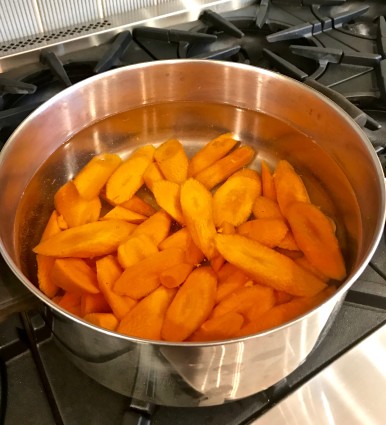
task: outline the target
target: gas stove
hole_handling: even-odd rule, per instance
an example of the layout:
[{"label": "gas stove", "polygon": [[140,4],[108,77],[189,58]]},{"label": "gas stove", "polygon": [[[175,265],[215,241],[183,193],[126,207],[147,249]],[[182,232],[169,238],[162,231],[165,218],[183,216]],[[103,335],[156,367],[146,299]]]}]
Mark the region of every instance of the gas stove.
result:
[{"label": "gas stove", "polygon": [[[114,68],[155,60],[189,58],[231,61],[270,69],[296,79],[320,91],[335,101],[362,127],[386,168],[386,5],[383,1],[305,0],[262,0],[254,2],[249,1],[195,2],[195,6],[181,7],[182,2],[161,2],[160,6],[118,14],[102,22],[64,29],[42,35],[25,37],[0,44],[0,141],[1,148],[21,121],[38,106],[65,88],[89,77]],[[362,276],[349,290],[343,303],[333,316],[314,350],[297,370],[266,391],[241,400],[214,407],[180,408],[150,405],[110,391],[79,371],[62,353],[55,343],[42,317],[43,306],[18,282],[1,259],[0,264],[0,424],[109,424],[193,425],[261,423],[264,417],[289,396],[296,393],[386,323],[386,241],[383,237],[375,254]],[[311,423],[299,416],[299,423]],[[359,416],[356,423],[364,423]]]}]

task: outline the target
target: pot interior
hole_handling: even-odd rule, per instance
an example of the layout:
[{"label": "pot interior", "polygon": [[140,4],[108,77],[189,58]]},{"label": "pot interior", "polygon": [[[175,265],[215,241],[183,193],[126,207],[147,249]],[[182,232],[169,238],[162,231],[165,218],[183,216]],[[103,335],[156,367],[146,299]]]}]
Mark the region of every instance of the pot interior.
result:
[{"label": "pot interior", "polygon": [[[53,209],[53,196],[57,189],[76,174],[94,155],[103,152],[113,152],[125,157],[129,155],[131,151],[144,144],[152,144],[157,145],[173,137],[178,138],[184,145],[190,156],[211,139],[225,132],[234,132],[241,143],[253,146],[256,152],[256,157],[250,167],[260,170],[260,164],[263,159],[273,168],[279,158],[286,158],[300,171],[314,203],[320,206],[336,222],[338,235],[349,269],[353,267],[358,256],[358,248],[361,238],[361,217],[357,201],[350,184],[338,165],[323,149],[318,143],[283,120],[264,113],[222,104],[195,102],[169,102],[160,104],[153,104],[123,112],[104,119],[78,132],[51,154],[34,175],[27,187],[18,206],[16,226],[17,244],[17,253],[23,273],[36,285],[36,263],[32,248],[37,244],[49,216]],[[145,189],[141,193],[152,203],[151,194]]]}]

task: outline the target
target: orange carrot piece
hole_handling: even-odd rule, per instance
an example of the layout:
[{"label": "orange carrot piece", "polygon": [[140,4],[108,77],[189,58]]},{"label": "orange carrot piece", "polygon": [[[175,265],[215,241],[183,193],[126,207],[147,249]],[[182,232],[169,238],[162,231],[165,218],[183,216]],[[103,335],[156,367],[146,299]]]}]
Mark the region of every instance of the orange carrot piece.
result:
[{"label": "orange carrot piece", "polygon": [[173,266],[185,262],[185,253],[182,249],[172,248],[154,254],[125,269],[121,276],[117,280],[114,284],[113,289],[115,292],[121,295],[127,295],[137,300],[144,297],[157,288],[160,284],[159,276],[164,271]]},{"label": "orange carrot piece", "polygon": [[277,202],[267,197],[263,196],[256,197],[256,199],[252,208],[253,215],[256,219],[265,218],[283,218],[279,206]]},{"label": "orange carrot piece", "polygon": [[227,261],[233,264],[242,270],[257,282],[271,287],[278,290],[282,290],[296,296],[311,296],[320,292],[326,287],[325,283],[300,267],[294,261],[270,248],[263,245],[258,242],[239,235],[222,235],[218,234],[215,239],[217,248]]},{"label": "orange carrot piece", "polygon": [[61,298],[57,302],[58,305],[63,308],[72,313],[80,316],[81,310],[81,298],[82,294],[77,292],[76,293],[74,292],[66,291]]},{"label": "orange carrot piece", "polygon": [[250,286],[243,286],[222,299],[215,307],[211,315],[211,319],[231,312],[236,313],[245,314],[254,309],[262,312],[261,314],[271,308],[272,308],[275,303],[274,291],[269,287],[257,284]]},{"label": "orange carrot piece", "polygon": [[152,190],[157,204],[179,223],[183,225],[184,223],[184,218],[181,207],[180,196],[180,185],[174,182],[166,180],[161,180],[154,183]]},{"label": "orange carrot piece", "polygon": [[277,199],[282,214],[286,217],[288,207],[295,201],[310,202],[309,196],[306,188],[300,176],[289,162],[285,160],[280,160],[275,168],[274,179],[276,189]]},{"label": "orange carrot piece", "polygon": [[278,247],[285,250],[292,251],[296,251],[296,252],[300,251],[299,246],[298,246],[291,230],[289,230],[285,235],[283,239],[278,243],[277,247]]},{"label": "orange carrot piece", "polygon": [[252,207],[259,193],[260,187],[258,181],[244,176],[230,176],[217,190],[213,196],[213,216],[216,227],[221,227],[224,222],[227,222],[235,226],[238,226],[249,218],[252,212]]},{"label": "orange carrot piece", "polygon": [[137,234],[132,236],[126,241],[118,247],[118,260],[120,264],[124,269],[135,264],[141,260],[154,254],[158,252],[157,247],[153,241],[148,235],[144,234]]},{"label": "orange carrot piece", "polygon": [[276,290],[274,291],[275,295],[275,305],[278,305],[286,303],[290,301],[294,298],[293,296],[283,291],[278,291]]},{"label": "orange carrot piece", "polygon": [[188,340],[192,342],[196,342],[215,341],[229,339],[237,336],[238,333],[244,322],[244,317],[240,314],[232,312],[221,316],[210,319],[203,323],[200,328],[195,331],[189,338]]},{"label": "orange carrot piece", "polygon": [[179,264],[175,265],[160,273],[160,280],[162,285],[168,288],[175,288],[181,285],[187,278],[194,268],[194,264],[184,263]]},{"label": "orange carrot piece", "polygon": [[312,265],[309,261],[305,255],[303,255],[296,258],[293,260],[299,265],[305,269],[309,271],[319,278],[325,282],[328,282],[330,279],[325,274],[321,272]]},{"label": "orange carrot piece", "polygon": [[190,177],[181,187],[181,205],[186,225],[194,242],[197,246],[205,255],[209,260],[214,257],[216,251],[214,241],[214,237],[216,234],[216,228],[213,220],[212,205],[212,196],[208,189],[198,181]]},{"label": "orange carrot piece", "polygon": [[177,289],[171,289],[161,286],[160,287],[140,301],[121,321],[118,327],[117,331],[130,336],[146,339],[159,340],[161,339],[161,330],[163,325],[166,312],[176,293]]},{"label": "orange carrot piece", "polygon": [[220,302],[225,298],[237,290],[243,287],[250,279],[244,272],[235,268],[227,277],[222,280],[218,280],[218,287],[216,297],[216,305]]},{"label": "orange carrot piece", "polygon": [[153,159],[155,149],[152,145],[147,145],[139,148],[115,170],[106,183],[106,196],[108,200],[114,204],[120,204],[132,198],[144,182],[143,176],[147,168]]},{"label": "orange carrot piece", "polygon": [[346,270],[344,261],[337,237],[335,235],[328,217],[318,208],[312,204],[301,202],[293,202],[287,211],[287,218],[296,241],[299,247],[311,265],[324,275],[337,280],[343,279],[346,275]]},{"label": "orange carrot piece", "polygon": [[225,133],[213,139],[197,152],[190,160],[189,164],[188,173],[189,177],[193,177],[203,170],[207,168],[226,155],[233,149],[238,142],[231,133]]},{"label": "orange carrot piece", "polygon": [[179,184],[183,183],[187,178],[189,161],[182,145],[177,139],[169,139],[157,148],[154,154],[154,158],[165,178],[170,181]]},{"label": "orange carrot piece", "polygon": [[120,244],[126,240],[136,227],[136,225],[120,220],[108,220],[85,224],[66,230],[54,235],[48,239],[39,243],[33,250],[35,253],[55,257],[72,257],[89,258],[106,255],[115,251]]},{"label": "orange carrot piece", "polygon": [[278,246],[288,232],[288,227],[283,219],[277,218],[265,218],[247,221],[241,224],[237,229],[238,234],[245,236],[249,238],[257,241],[262,244],[271,248]]},{"label": "orange carrot piece", "polygon": [[135,224],[139,224],[146,220],[148,217],[144,215],[139,214],[123,207],[121,206],[117,206],[113,208],[102,217],[99,219],[104,220],[122,220]]},{"label": "orange carrot piece", "polygon": [[58,218],[58,225],[61,230],[65,230],[69,228],[69,226],[65,220],[63,216],[64,215],[59,215]]},{"label": "orange carrot piece", "polygon": [[101,202],[98,196],[88,200],[82,198],[78,192],[75,185],[72,181],[66,183],[55,193],[54,198],[55,209],[63,216],[65,221],[69,227],[75,227],[80,225],[97,221],[99,217],[101,209]]},{"label": "orange carrot piece", "polygon": [[333,287],[329,287],[317,294],[311,297],[307,297],[295,298],[287,303],[281,304],[275,306],[264,314],[260,316],[258,320],[246,323],[239,331],[239,336],[243,336],[253,334],[279,326],[294,319],[299,316],[304,314],[308,311],[319,305],[333,294],[335,290]]},{"label": "orange carrot piece", "polygon": [[234,173],[231,177],[241,176],[250,178],[256,181],[257,181],[259,187],[258,192],[258,196],[261,196],[262,190],[261,176],[260,175],[256,170],[249,168],[242,168]]},{"label": "orange carrot piece", "polygon": [[197,246],[189,234],[189,239],[186,246],[184,247],[185,251],[185,258],[186,262],[193,265],[193,266],[197,266],[204,260],[205,256],[203,253]]},{"label": "orange carrot piece", "polygon": [[192,271],[185,283],[181,286],[166,313],[161,333],[162,338],[167,341],[183,341],[199,328],[206,320],[209,316],[215,303],[217,279],[215,272],[209,267],[201,267]]},{"label": "orange carrot piece", "polygon": [[238,170],[243,167],[249,164],[255,156],[255,152],[253,148],[249,146],[241,146],[226,156],[220,159],[210,166],[195,175],[195,179],[202,183],[209,190],[225,180]]},{"label": "orange carrot piece", "polygon": [[226,234],[234,234],[236,233],[236,229],[234,225],[230,223],[226,222],[223,222],[221,227],[222,228],[218,229],[219,233]]},{"label": "orange carrot piece", "polygon": [[[53,298],[57,293],[59,289],[57,285],[54,282],[51,277],[51,272],[55,262],[55,258],[41,255],[36,255],[37,267],[37,274],[39,289],[46,295],[50,298]],[[58,214],[56,210],[54,210],[51,215],[46,225],[41,238],[41,241],[45,241],[54,235],[61,232],[58,222]]]},{"label": "orange carrot piece", "polygon": [[262,192],[263,196],[274,201],[278,200],[277,199],[276,190],[273,176],[269,167],[264,160],[261,163],[261,168],[262,188]]},{"label": "orange carrot piece", "polygon": [[144,182],[148,189],[152,191],[155,183],[164,179],[164,177],[159,167],[156,162],[151,162],[153,163],[150,163],[145,172],[143,176]]},{"label": "orange carrot piece", "polygon": [[114,171],[115,171],[122,162],[122,160],[118,155],[109,153],[103,153],[93,157],[76,175],[73,181],[81,197],[88,200],[92,199],[99,196],[100,191]]},{"label": "orange carrot piece", "polygon": [[113,285],[122,273],[122,269],[113,255],[108,255],[96,261],[96,265],[97,279],[99,287],[115,316],[119,319],[121,319],[136,305],[137,301],[129,297],[116,294],[112,289]]},{"label": "orange carrot piece", "polygon": [[225,280],[232,274],[239,270],[237,267],[232,264],[228,262],[227,262],[216,272],[218,279],[219,286],[224,280]]},{"label": "orange carrot piece", "polygon": [[96,275],[92,269],[84,260],[77,258],[64,258],[62,259],[56,259],[51,272],[52,278],[56,284],[56,285],[65,290],[76,293],[85,293],[95,294],[99,293]]},{"label": "orange carrot piece", "polygon": [[215,272],[216,272],[221,269],[225,262],[225,260],[224,258],[220,253],[216,252],[214,256],[210,259],[210,265]]},{"label": "orange carrot piece", "polygon": [[143,234],[149,236],[157,247],[166,237],[167,237],[169,233],[172,220],[170,216],[163,210],[159,210],[154,214],[142,223],[134,230],[133,235]]},{"label": "orange carrot piece", "polygon": [[83,319],[88,322],[97,326],[111,331],[115,331],[119,323],[119,321],[116,316],[112,313],[89,313],[84,316]]},{"label": "orange carrot piece", "polygon": [[86,314],[93,313],[107,313],[112,311],[104,296],[102,293],[92,294],[84,293],[81,297],[81,316],[85,316]]},{"label": "orange carrot piece", "polygon": [[161,242],[158,246],[159,249],[162,250],[170,248],[180,248],[185,249],[188,245],[191,238],[188,229],[184,227],[171,234]]},{"label": "orange carrot piece", "polygon": [[137,195],[134,195],[132,198],[127,201],[126,201],[119,205],[129,210],[145,216],[149,217],[154,214],[157,210],[151,205],[143,199]]}]

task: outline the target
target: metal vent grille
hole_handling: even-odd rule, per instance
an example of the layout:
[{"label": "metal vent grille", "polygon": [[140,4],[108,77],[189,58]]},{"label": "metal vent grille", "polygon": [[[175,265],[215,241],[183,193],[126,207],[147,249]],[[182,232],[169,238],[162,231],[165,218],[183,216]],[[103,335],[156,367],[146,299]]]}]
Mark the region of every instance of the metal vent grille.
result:
[{"label": "metal vent grille", "polygon": [[42,44],[57,40],[61,40],[82,34],[93,32],[102,29],[110,27],[112,24],[107,20],[103,20],[88,24],[75,26],[67,29],[63,29],[59,31],[37,36],[26,37],[22,39],[8,43],[0,44],[0,54],[16,51],[21,49],[37,47]]}]

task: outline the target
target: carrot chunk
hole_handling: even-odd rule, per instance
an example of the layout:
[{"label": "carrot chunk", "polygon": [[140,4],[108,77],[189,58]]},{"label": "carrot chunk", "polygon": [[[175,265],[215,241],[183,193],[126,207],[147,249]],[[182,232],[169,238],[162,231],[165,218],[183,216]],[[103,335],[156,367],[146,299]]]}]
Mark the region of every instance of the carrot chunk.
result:
[{"label": "carrot chunk", "polygon": [[253,214],[256,219],[265,218],[283,218],[283,215],[281,214],[279,206],[277,202],[267,197],[263,196],[258,196],[255,201],[252,210]]},{"label": "carrot chunk", "polygon": [[247,220],[251,214],[253,205],[259,193],[260,187],[257,181],[244,176],[231,176],[228,180],[219,187],[213,196],[213,213],[215,225],[220,228],[225,221],[235,226],[238,226]]},{"label": "carrot chunk", "polygon": [[72,257],[89,258],[106,255],[114,252],[121,243],[125,241],[136,227],[136,225],[120,220],[108,220],[85,224],[66,230],[54,235],[48,239],[39,243],[33,250],[35,253],[55,257]]},{"label": "carrot chunk", "polygon": [[259,219],[251,220],[241,224],[237,229],[238,233],[249,238],[257,241],[262,244],[271,248],[278,246],[288,232],[288,227],[283,219],[277,218],[266,218],[264,219]]},{"label": "carrot chunk", "polygon": [[129,210],[145,216],[149,217],[155,213],[156,209],[151,205],[143,199],[137,195],[134,195],[132,198],[127,201],[126,201],[119,205]]},{"label": "carrot chunk", "polygon": [[262,190],[261,176],[260,175],[256,170],[249,168],[243,168],[233,173],[231,177],[236,177],[240,176],[247,177],[256,181],[259,187],[258,192],[258,196],[261,196]]},{"label": "carrot chunk", "polygon": [[145,172],[143,176],[144,182],[148,189],[152,191],[155,183],[164,179],[164,177],[159,167],[156,162],[151,162],[153,163],[150,163]]},{"label": "carrot chunk", "polygon": [[218,281],[218,287],[216,297],[216,304],[220,302],[229,295],[241,288],[247,283],[250,279],[244,272],[234,267],[234,270],[227,276],[223,279]]},{"label": "carrot chunk", "polygon": [[84,293],[81,297],[81,316],[91,313],[107,313],[112,311],[104,296],[102,293],[94,294]]},{"label": "carrot chunk", "polygon": [[225,180],[238,170],[251,162],[255,155],[255,152],[253,148],[249,146],[241,146],[226,156],[220,159],[211,165],[195,175],[195,179],[201,182],[206,188],[211,189]]},{"label": "carrot chunk", "polygon": [[81,317],[81,293],[75,293],[67,291],[62,295],[64,296],[55,297],[55,301],[58,297],[59,298],[56,302],[59,306],[73,314],[77,316]]},{"label": "carrot chunk", "polygon": [[161,180],[154,183],[153,188],[153,193],[156,201],[159,206],[163,209],[173,218],[180,224],[184,224],[184,218],[181,207],[180,196],[180,185],[174,182],[166,180]]},{"label": "carrot chunk", "polygon": [[215,255],[216,251],[214,241],[214,237],[216,234],[216,228],[213,220],[212,203],[212,194],[201,183],[190,177],[181,187],[181,205],[186,225],[194,242],[197,246],[205,255],[209,260]]},{"label": "carrot chunk", "polygon": [[286,217],[286,213],[289,206],[295,201],[310,202],[309,196],[306,188],[300,176],[289,162],[285,160],[281,160],[277,164],[274,175],[274,180],[276,189],[277,199],[282,214]]},{"label": "carrot chunk", "polygon": [[191,335],[188,340],[193,342],[222,340],[231,338],[236,337],[238,333],[244,322],[244,317],[240,314],[232,312],[210,319],[203,323],[200,328]]},{"label": "carrot chunk", "polygon": [[89,200],[82,198],[78,192],[73,182],[69,181],[62,186],[54,195],[54,201],[55,207],[59,214],[61,214],[69,227],[75,227],[83,224],[98,221],[101,209],[101,202],[98,196]]},{"label": "carrot chunk", "polygon": [[269,167],[264,160],[261,163],[261,168],[262,188],[262,192],[263,196],[274,201],[278,200],[277,199],[276,190],[273,176]]},{"label": "carrot chunk", "polygon": [[167,341],[183,341],[199,328],[206,320],[209,316],[215,303],[217,279],[213,270],[209,267],[201,267],[194,270],[178,291],[175,297],[167,310],[161,333],[162,338]]},{"label": "carrot chunk", "polygon": [[122,162],[122,160],[117,154],[103,153],[93,157],[76,175],[73,181],[81,197],[85,199],[90,200],[98,196],[102,188],[106,183],[109,178]]},{"label": "carrot chunk", "polygon": [[187,178],[189,161],[182,145],[177,139],[169,139],[158,147],[155,152],[154,158],[160,169],[164,177],[169,181],[180,184],[184,182]]},{"label": "carrot chunk", "polygon": [[161,286],[160,287],[140,301],[121,321],[118,327],[117,331],[124,334],[135,337],[147,339],[160,340],[161,338],[161,330],[163,325],[166,312],[176,293],[177,289],[171,289]]},{"label": "carrot chunk", "polygon": [[52,278],[56,284],[56,285],[65,290],[76,293],[86,293],[95,294],[99,293],[96,275],[92,269],[83,259],[75,258],[65,258],[63,259],[56,259],[51,272]]},{"label": "carrot chunk", "polygon": [[257,282],[271,287],[278,290],[282,290],[293,295],[302,296],[312,296],[323,290],[327,285],[312,274],[303,269],[292,260],[270,248],[266,247],[258,242],[239,235],[220,235],[218,234],[215,239],[217,248],[227,261],[233,264],[242,270]]},{"label": "carrot chunk", "polygon": [[138,149],[115,170],[106,183],[106,196],[108,200],[114,204],[120,204],[132,198],[144,182],[143,176],[147,168],[152,161],[155,149],[152,145],[146,145]]},{"label": "carrot chunk", "polygon": [[186,227],[182,227],[182,228],[173,233],[161,242],[158,246],[159,249],[164,250],[162,249],[175,248],[181,248],[183,249],[187,247],[191,238],[188,230]]},{"label": "carrot chunk", "polygon": [[108,330],[115,331],[117,327],[119,322],[118,320],[113,313],[89,313],[84,316],[83,319],[88,322],[100,327]]},{"label": "carrot chunk", "polygon": [[160,281],[159,277],[162,272],[177,264],[183,263],[185,260],[185,252],[181,249],[173,248],[171,249],[163,250],[148,257],[125,269],[121,276],[116,281],[113,288],[115,292],[121,295],[127,295],[135,299],[139,299],[147,295],[154,290],[160,285]]},{"label": "carrot chunk", "polygon": [[287,218],[297,244],[309,262],[313,266],[322,274],[336,280],[342,280],[346,275],[346,269],[342,253],[340,249],[338,240],[334,232],[329,219],[321,210],[312,204],[301,202],[293,202],[287,211]]},{"label": "carrot chunk", "polygon": [[277,247],[288,251],[293,251],[298,252],[300,251],[299,247],[294,238],[293,234],[291,230],[289,230],[285,235],[283,239],[277,244]]},{"label": "carrot chunk", "polygon": [[99,219],[104,220],[122,220],[126,221],[130,223],[137,224],[141,223],[147,219],[148,217],[144,215],[139,214],[123,207],[121,206],[117,206],[113,208],[102,217]]},{"label": "carrot chunk", "polygon": [[134,230],[133,235],[143,234],[149,236],[157,247],[168,235],[170,230],[171,222],[171,217],[163,210],[159,210],[154,214],[142,223]]},{"label": "carrot chunk", "polygon": [[126,268],[134,264],[135,264],[141,260],[158,252],[157,247],[153,241],[148,235],[144,234],[137,234],[132,236],[126,241],[118,247],[118,260],[120,264],[123,268]]},{"label": "carrot chunk", "polygon": [[217,161],[222,158],[230,152],[238,142],[234,138],[231,133],[226,133],[219,136],[212,140],[208,143],[195,154],[191,159],[189,163],[188,173],[189,177],[193,177],[216,162]]},{"label": "carrot chunk", "polygon": [[174,288],[180,286],[187,278],[194,268],[194,264],[185,263],[181,263],[171,267],[160,274],[160,280],[163,285],[168,288]]},{"label": "carrot chunk", "polygon": [[113,285],[122,273],[122,269],[113,255],[108,255],[96,261],[96,267],[97,279],[100,291],[104,296],[115,316],[119,319],[121,319],[136,305],[137,301],[129,297],[116,294],[112,289]]}]

